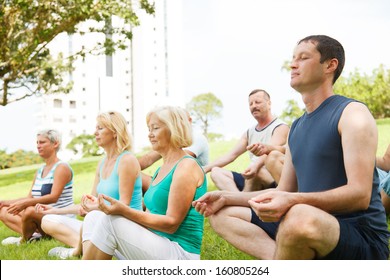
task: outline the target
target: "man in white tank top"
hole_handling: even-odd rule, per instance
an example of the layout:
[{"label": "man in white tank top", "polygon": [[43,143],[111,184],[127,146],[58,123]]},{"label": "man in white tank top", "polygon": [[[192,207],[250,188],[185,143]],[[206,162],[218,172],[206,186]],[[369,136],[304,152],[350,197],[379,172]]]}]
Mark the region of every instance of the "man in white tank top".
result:
[{"label": "man in white tank top", "polygon": [[[205,172],[211,172],[211,178],[218,189],[232,191],[254,191],[276,186],[277,180],[272,175],[274,172],[266,169],[267,159],[275,159],[274,155],[277,156],[278,160],[283,159],[289,128],[285,123],[274,116],[271,111],[271,102],[269,94],[265,90],[255,89],[249,95],[249,108],[252,115],[257,123],[244,132],[237,144],[227,153],[223,155],[204,167]],[[251,161],[248,167],[244,168],[238,172],[227,170],[222,168],[235,160],[247,150]],[[276,173],[280,173],[281,170],[277,170]],[[280,165],[271,165],[275,167]],[[271,153],[272,157],[268,157]]]}]

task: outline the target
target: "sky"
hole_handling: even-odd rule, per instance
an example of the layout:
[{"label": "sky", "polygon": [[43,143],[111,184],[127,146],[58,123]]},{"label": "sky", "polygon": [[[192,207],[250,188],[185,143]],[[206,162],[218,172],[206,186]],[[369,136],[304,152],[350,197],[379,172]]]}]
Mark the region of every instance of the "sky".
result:
[{"label": "sky", "polygon": [[298,40],[308,35],[323,34],[333,37],[343,44],[346,54],[346,64],[343,72],[344,76],[355,69],[369,74],[381,64],[390,67],[390,6],[390,1],[375,0],[371,1],[353,0],[330,0],[326,1],[310,0],[293,1],[289,0],[277,0],[271,1],[249,0],[234,1],[230,0],[184,0],[184,48],[186,56],[184,60],[184,86],[187,96],[208,92],[214,93],[224,104],[223,118],[214,122],[216,129],[222,129],[225,135],[240,135],[255,122],[249,112],[247,97],[251,89],[260,88],[267,90],[271,96],[273,113],[279,115],[285,107],[287,99],[296,99],[303,108],[300,96],[289,85],[289,73],[281,70],[283,63],[291,59],[293,50]]},{"label": "sky", "polygon": [[[237,138],[255,122],[248,109],[248,93],[256,88],[262,88],[270,92],[273,113],[278,116],[286,106],[286,100],[296,99],[302,107],[300,95],[289,87],[289,73],[281,70],[283,63],[291,59],[293,50],[297,42],[304,37],[315,34],[324,34],[337,39],[344,47],[346,54],[346,63],[342,76],[347,76],[352,71],[357,70],[361,73],[369,74],[381,64],[390,69],[390,0],[330,0],[326,1],[312,0],[276,0],[270,1],[258,0],[186,0],[183,2],[183,59],[183,89],[187,103],[195,95],[211,92],[217,96],[223,103],[222,117],[212,122],[211,131],[223,134],[228,138]],[[0,109],[1,132],[0,137],[0,149],[5,149],[9,152],[18,149],[35,150],[35,133],[33,126],[31,100],[27,99]]]}]

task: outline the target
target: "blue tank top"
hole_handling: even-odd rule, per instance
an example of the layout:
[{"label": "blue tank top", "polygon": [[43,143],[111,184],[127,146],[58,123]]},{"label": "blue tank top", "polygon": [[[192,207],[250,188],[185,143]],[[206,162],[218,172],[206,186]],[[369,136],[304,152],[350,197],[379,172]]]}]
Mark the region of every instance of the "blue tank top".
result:
[{"label": "blue tank top", "polygon": [[[118,200],[120,199],[119,186],[119,179],[118,168],[119,162],[123,155],[131,153],[127,151],[123,151],[117,158],[113,169],[110,175],[107,179],[102,179],[102,170],[105,159],[106,161],[106,156],[102,161],[100,168],[100,178],[99,182],[97,186],[97,194],[104,194]],[[136,179],[133,192],[132,198],[130,203],[130,207],[138,210],[142,210],[142,184],[141,173]]]},{"label": "blue tank top", "polygon": [[[348,104],[357,101],[338,95],[334,95],[325,100],[315,111],[309,114],[305,113],[292,124],[291,130],[289,136],[289,146],[298,182],[298,192],[320,192],[336,188],[347,183],[347,178],[344,163],[341,139],[338,130],[338,126],[339,120],[343,111]],[[378,191],[379,178],[375,167],[373,171],[374,174],[372,188],[372,192],[370,204],[367,210],[339,215],[334,215],[340,217],[349,218],[352,222],[354,221],[365,224],[381,236],[383,242],[388,242],[389,234],[387,227],[385,212]]]}]

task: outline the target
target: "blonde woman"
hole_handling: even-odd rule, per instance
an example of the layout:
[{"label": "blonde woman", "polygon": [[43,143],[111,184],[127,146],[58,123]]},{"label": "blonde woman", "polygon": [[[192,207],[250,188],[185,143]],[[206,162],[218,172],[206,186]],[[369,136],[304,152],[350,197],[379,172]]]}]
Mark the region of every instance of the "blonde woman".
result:
[{"label": "blonde woman", "polygon": [[[131,138],[128,130],[126,121],[120,113],[116,112],[106,112],[98,115],[95,133],[95,138],[98,145],[103,148],[105,152],[105,156],[99,163],[96,170],[94,183],[92,189],[91,194],[82,196],[81,204],[62,209],[55,208],[45,205],[37,205],[36,209],[38,212],[47,214],[42,222],[42,229],[49,235],[71,247],[72,248],[58,247],[54,248],[49,251],[49,256],[55,256],[64,259],[73,256],[79,256],[82,252],[84,246],[88,246],[90,235],[92,234],[94,225],[104,213],[98,210],[97,195],[104,194],[119,200],[125,205],[139,210],[142,209],[142,182],[140,174],[140,167],[136,158],[131,152]],[[85,227],[86,222],[76,219],[70,219],[57,214],[68,213],[79,214],[83,216],[91,211],[93,212],[87,222],[89,226]]]},{"label": "blonde woman", "polygon": [[200,251],[203,233],[203,217],[191,205],[192,201],[204,194],[207,190],[207,182],[205,174],[196,159],[186,153],[183,148],[190,146],[192,142],[191,126],[184,110],[176,107],[158,107],[147,114],[147,123],[149,130],[149,139],[153,149],[162,156],[163,163],[153,176],[151,184],[144,196],[145,212],[127,207],[124,203],[105,195],[99,195],[99,208],[107,214],[98,223],[91,238],[91,246],[84,252],[83,259],[111,259],[117,250],[126,259],[183,259],[196,260],[200,259]]}]

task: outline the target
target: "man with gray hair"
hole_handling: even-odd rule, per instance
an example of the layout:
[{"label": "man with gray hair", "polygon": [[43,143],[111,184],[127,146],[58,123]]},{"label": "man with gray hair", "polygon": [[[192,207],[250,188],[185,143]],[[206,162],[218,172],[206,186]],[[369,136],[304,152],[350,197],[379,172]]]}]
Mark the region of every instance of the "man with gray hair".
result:
[{"label": "man with gray hair", "polygon": [[[284,153],[289,127],[282,121],[271,113],[271,101],[270,96],[265,90],[259,89],[255,89],[249,95],[249,108],[252,115],[256,121],[254,125],[245,131],[235,146],[227,153],[223,155],[204,167],[205,172],[211,172],[211,178],[218,189],[230,191],[254,191],[276,186],[275,180],[265,166],[268,154],[275,150]],[[234,161],[247,150],[250,158],[250,164],[243,172],[239,173],[235,171],[232,171],[222,168]]]}]

